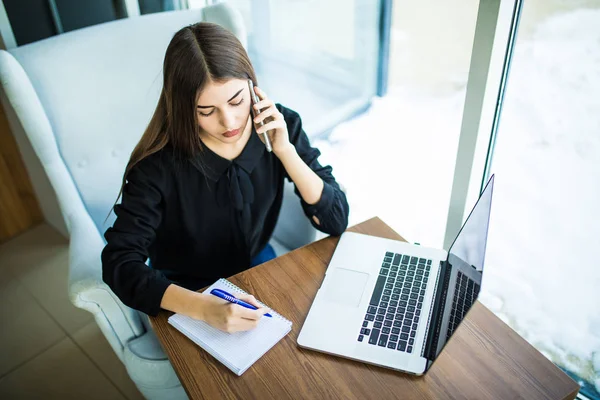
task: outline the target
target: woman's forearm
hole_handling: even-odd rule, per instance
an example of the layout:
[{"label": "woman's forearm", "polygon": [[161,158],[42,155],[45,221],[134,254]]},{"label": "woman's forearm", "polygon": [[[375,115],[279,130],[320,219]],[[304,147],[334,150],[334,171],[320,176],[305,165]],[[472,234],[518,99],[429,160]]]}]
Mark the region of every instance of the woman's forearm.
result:
[{"label": "woman's forearm", "polygon": [[323,191],[324,183],[322,179],[306,164],[298,154],[294,146],[290,145],[285,151],[278,155],[279,158],[288,174],[298,189],[304,201],[310,205],[315,204],[320,200]]},{"label": "woman's forearm", "polygon": [[173,284],[170,284],[167,288],[163,295],[161,302],[161,308],[197,319],[202,320],[204,319],[203,306],[204,305],[203,296],[201,293],[195,292]]}]

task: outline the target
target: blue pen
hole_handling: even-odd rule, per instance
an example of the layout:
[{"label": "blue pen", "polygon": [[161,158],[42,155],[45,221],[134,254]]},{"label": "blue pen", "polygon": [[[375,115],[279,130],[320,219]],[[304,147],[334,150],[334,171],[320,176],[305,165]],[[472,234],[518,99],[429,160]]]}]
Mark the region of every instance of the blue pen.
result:
[{"label": "blue pen", "polygon": [[[257,307],[254,306],[241,300],[236,298],[236,297],[229,293],[219,289],[212,289],[210,293],[211,294],[230,302],[252,310],[257,310]],[[273,317],[269,313],[263,314],[268,317]]]}]

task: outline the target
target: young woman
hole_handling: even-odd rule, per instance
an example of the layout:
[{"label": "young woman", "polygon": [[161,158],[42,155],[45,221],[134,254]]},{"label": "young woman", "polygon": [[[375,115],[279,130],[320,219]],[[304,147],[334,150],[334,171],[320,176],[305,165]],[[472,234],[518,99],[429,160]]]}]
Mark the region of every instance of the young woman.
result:
[{"label": "young woman", "polygon": [[[244,48],[234,35],[216,24],[199,23],[176,32],[167,49],[163,67],[163,88],[153,117],[133,152],[126,168],[121,189],[122,200],[114,209],[117,219],[105,234],[107,244],[102,253],[103,279],[125,304],[150,315],[156,315],[161,308],[202,320],[219,329],[230,332],[252,329],[267,309],[250,310],[195,291],[222,277],[228,277],[276,256],[269,243],[280,212],[285,177],[293,181],[305,213],[314,227],[328,234],[339,235],[346,229],[349,209],[346,198],[331,173],[332,169],[318,164],[319,151],[311,146],[297,113],[271,101],[263,91],[254,87],[260,101],[255,107],[263,111],[253,121],[248,79],[257,82],[254,70]],[[267,151],[263,142],[266,131],[272,143],[272,152]],[[241,296],[243,300],[259,306],[252,296]],[[265,125],[257,129],[254,124],[263,121]],[[149,257],[151,266],[145,265]]]}]

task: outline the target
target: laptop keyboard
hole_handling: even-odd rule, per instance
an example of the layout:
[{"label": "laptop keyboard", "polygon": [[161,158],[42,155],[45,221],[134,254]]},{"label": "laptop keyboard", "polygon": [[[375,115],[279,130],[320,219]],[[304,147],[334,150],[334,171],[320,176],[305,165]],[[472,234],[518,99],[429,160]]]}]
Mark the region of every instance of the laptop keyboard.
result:
[{"label": "laptop keyboard", "polygon": [[369,344],[409,353],[413,352],[414,341],[421,314],[422,305],[429,277],[432,261],[427,259],[386,252],[376,285],[357,340],[362,342],[366,339]]},{"label": "laptop keyboard", "polygon": [[448,328],[447,335],[448,340],[471,307],[478,295],[480,288],[480,286],[459,271],[457,277]]}]

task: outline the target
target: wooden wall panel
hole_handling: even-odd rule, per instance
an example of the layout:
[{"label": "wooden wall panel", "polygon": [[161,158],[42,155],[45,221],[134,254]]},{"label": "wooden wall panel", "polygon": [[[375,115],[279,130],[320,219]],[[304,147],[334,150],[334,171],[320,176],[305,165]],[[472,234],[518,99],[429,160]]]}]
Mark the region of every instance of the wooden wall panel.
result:
[{"label": "wooden wall panel", "polygon": [[0,244],[42,222],[43,216],[16,142],[10,129],[3,107],[0,106]]}]

